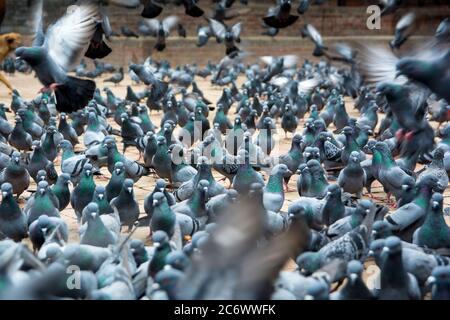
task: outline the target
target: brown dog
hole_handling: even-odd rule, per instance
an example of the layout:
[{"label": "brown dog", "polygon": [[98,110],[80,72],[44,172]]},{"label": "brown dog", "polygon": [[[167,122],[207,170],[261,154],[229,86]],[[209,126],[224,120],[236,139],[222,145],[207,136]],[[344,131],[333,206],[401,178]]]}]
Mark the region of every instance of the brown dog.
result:
[{"label": "brown dog", "polygon": [[[0,63],[13,51],[20,46],[22,39],[21,35],[16,33],[10,33],[6,34],[0,35]],[[4,75],[0,73],[0,81],[2,82],[12,91],[13,89],[11,85]]]}]

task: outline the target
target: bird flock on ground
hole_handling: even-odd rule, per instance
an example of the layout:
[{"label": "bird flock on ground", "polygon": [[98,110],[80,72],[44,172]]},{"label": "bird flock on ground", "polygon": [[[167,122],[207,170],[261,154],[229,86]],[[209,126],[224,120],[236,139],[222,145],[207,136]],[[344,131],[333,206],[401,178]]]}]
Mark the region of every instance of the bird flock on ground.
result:
[{"label": "bird flock on ground", "polygon": [[[444,192],[448,187],[450,168],[450,95],[450,20],[445,19],[426,43],[405,53],[398,51],[409,35],[415,15],[408,15],[398,22],[394,40],[384,47],[340,43],[329,49],[313,25],[305,25],[301,34],[315,42],[314,56],[324,57],[318,62],[300,61],[296,55],[264,57],[249,63],[250,54],[237,50],[241,25],[227,26],[219,22],[234,1],[216,1],[220,9],[210,21],[210,30],[199,28],[199,34],[207,38],[210,31],[226,46],[227,54],[218,64],[173,66],[167,61],[147,60],[127,66],[133,83],[146,85],[142,93],[128,86],[126,97],[119,97],[109,88],[98,89],[94,80],[107,72],[106,83],[120,84],[124,78],[124,69],[96,60],[93,72],[83,60],[108,50],[103,38],[109,24],[97,1],[79,1],[44,32],[41,3],[31,7],[38,18],[33,46],[16,49],[17,61],[6,61],[3,67],[25,72],[33,71],[44,87],[36,98],[28,101],[15,89],[9,106],[0,106],[0,278],[0,299],[142,299],[146,300],[205,299],[450,299],[450,227],[445,223]],[[291,13],[291,0],[280,0],[264,19],[267,28],[285,28],[299,18]],[[178,28],[176,19],[171,17],[142,24],[158,37],[156,49],[163,51],[170,28]],[[147,175],[156,177],[141,210],[134,191],[136,181]],[[69,242],[69,227],[60,212],[70,207],[79,227],[79,243]],[[144,1],[143,17],[154,19],[162,12],[167,1]],[[196,81],[199,77],[223,91],[218,101],[210,101]],[[187,15],[200,17],[203,13],[195,0],[183,0]],[[138,228],[148,228],[151,246],[133,236]],[[376,199],[371,188],[376,180],[382,187],[387,199]],[[141,1],[109,0],[108,4],[139,6]],[[401,2],[388,0],[383,14],[390,14]],[[291,145],[287,152],[277,152],[281,139],[287,139]],[[139,150],[139,160],[130,159],[125,150],[132,148]],[[33,180],[37,188],[26,200],[23,195]],[[310,1],[301,0],[297,12],[305,14]],[[299,195],[286,207],[285,195],[291,191]],[[351,100],[358,116],[347,114]],[[296,262],[294,270],[285,269],[287,261]],[[378,270],[368,282],[368,270]],[[223,175],[222,184],[212,172]],[[287,185],[296,180],[296,191]],[[21,242],[28,237],[31,247]],[[154,115],[161,115],[157,124]]]}]

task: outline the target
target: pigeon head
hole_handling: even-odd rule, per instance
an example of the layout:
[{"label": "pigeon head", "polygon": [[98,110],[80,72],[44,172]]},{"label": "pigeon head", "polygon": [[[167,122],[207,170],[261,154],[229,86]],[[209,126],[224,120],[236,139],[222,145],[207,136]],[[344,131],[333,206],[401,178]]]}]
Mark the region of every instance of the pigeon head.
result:
[{"label": "pigeon head", "polygon": [[13,162],[14,163],[17,165],[20,163],[21,157],[19,152],[15,151],[14,151],[11,157],[11,159]]},{"label": "pigeon head", "polygon": [[364,212],[364,215],[369,214],[374,207],[374,205],[372,201],[365,199],[363,200],[362,200],[358,203],[357,208],[358,208]]},{"label": "pigeon head", "polygon": [[354,151],[352,152],[351,152],[350,156],[349,161],[353,163],[359,163],[360,161],[360,155],[358,151]]},{"label": "pigeon head", "polygon": [[105,199],[105,193],[106,191],[104,186],[96,186],[94,196],[94,198],[101,200],[103,200],[104,197]]},{"label": "pigeon head", "polygon": [[173,268],[178,270],[183,271],[189,266],[190,262],[190,261],[187,255],[181,251],[171,251],[166,257],[166,264],[171,266]]},{"label": "pigeon head", "polygon": [[64,150],[73,150],[73,147],[71,143],[67,140],[64,140],[60,142],[59,146],[62,150],[66,151]]},{"label": "pigeon head", "polygon": [[17,58],[23,60],[28,63],[31,67],[35,66],[38,64],[45,58],[46,54],[45,49],[42,47],[20,47],[15,50],[15,54]]},{"label": "pigeon head", "polygon": [[288,169],[287,165],[283,164],[277,164],[272,170],[271,174],[274,175],[280,175],[284,177],[287,177],[292,175],[292,172]]},{"label": "pigeon head", "polygon": [[70,175],[67,173],[62,173],[59,177],[61,180],[63,184],[69,184],[71,180],[70,179]]},{"label": "pigeon head", "polygon": [[433,270],[430,277],[428,277],[427,282],[428,285],[432,287],[439,286],[445,287],[446,288],[450,287],[450,266],[438,266],[433,269]]},{"label": "pigeon head", "polygon": [[374,222],[372,228],[372,235],[374,238],[375,239],[384,239],[392,235],[392,232],[387,222],[383,220],[379,220]]},{"label": "pigeon head", "polygon": [[384,247],[383,248],[383,253],[385,253],[389,255],[393,254],[400,253],[402,249],[402,244],[400,238],[399,238],[395,236],[391,236],[387,238],[386,238]]},{"label": "pigeon head", "polygon": [[43,195],[47,192],[48,184],[46,181],[39,181],[37,189],[38,193],[38,194]]},{"label": "pigeon head", "polygon": [[415,185],[415,180],[410,176],[406,176],[403,178],[402,185],[402,190],[407,191],[409,191],[413,189]]},{"label": "pigeon head", "polygon": [[241,117],[238,115],[237,115],[234,121],[236,123],[234,124],[238,124],[237,125],[241,123]]},{"label": "pigeon head", "polygon": [[1,185],[2,197],[4,198],[9,195],[12,195],[13,189],[11,184],[7,182],[6,182]]},{"label": "pigeon head", "polygon": [[300,219],[304,218],[306,214],[306,210],[304,206],[299,204],[295,204],[295,203],[288,207],[288,215],[290,220],[293,220]]},{"label": "pigeon head", "polygon": [[380,260],[378,260],[382,257],[383,249],[385,246],[386,240],[384,239],[377,239],[373,241],[372,241],[370,245],[370,249],[368,253],[369,256],[374,258],[377,262],[377,265]]},{"label": "pigeon head", "polygon": [[379,84],[378,84],[376,88],[376,89],[377,94],[381,94],[387,97],[385,98],[392,99],[396,98],[400,96],[402,92],[402,89],[400,85],[390,82],[383,82]]},{"label": "pigeon head", "polygon": [[349,262],[347,266],[347,276],[350,282],[354,283],[361,275],[363,271],[363,266],[361,262],[357,260],[353,260]]},{"label": "pigeon head", "polygon": [[327,189],[327,197],[332,198],[340,198],[341,196],[341,188],[336,184],[331,184]]},{"label": "pigeon head", "polygon": [[428,191],[435,189],[439,190],[444,188],[447,186],[442,186],[439,181],[438,177],[434,175],[428,174],[423,177],[420,180],[417,184],[417,188],[420,190],[424,189]]},{"label": "pigeon head", "polygon": [[311,172],[314,172],[322,170],[321,166],[319,162],[320,161],[314,160],[316,159],[312,159],[308,161],[307,164],[308,167]]},{"label": "pigeon head", "polygon": [[304,300],[328,300],[329,298],[329,291],[330,289],[328,285],[325,281],[313,281],[306,289],[306,293],[304,297]]},{"label": "pigeon head", "polygon": [[298,146],[300,145],[302,141],[302,137],[301,134],[295,134],[293,138],[292,139],[292,143]]},{"label": "pigeon head", "polygon": [[132,179],[126,179],[124,182],[124,183],[123,187],[126,192],[130,194],[134,193],[133,192],[133,187],[134,183]]},{"label": "pigeon head", "polygon": [[44,235],[46,233],[46,229],[50,227],[51,226],[51,222],[49,217],[46,215],[40,215],[37,221],[37,226],[42,230],[43,230]]},{"label": "pigeon head", "polygon": [[347,136],[347,137],[352,135],[353,133],[353,128],[349,126],[345,126],[347,127],[344,127],[342,131],[345,136]]},{"label": "pigeon head", "polygon": [[319,254],[316,252],[305,252],[298,256],[296,260],[296,264],[298,265],[298,269],[302,274],[306,276],[310,275],[320,268],[321,267],[320,258]]},{"label": "pigeon head", "polygon": [[156,188],[159,192],[163,192],[165,191],[166,183],[164,179],[158,179],[156,182]]},{"label": "pigeon head", "polygon": [[124,170],[124,165],[123,163],[119,161],[120,162],[116,162],[114,166],[114,171],[116,174],[117,175],[121,174]]},{"label": "pigeon head", "polygon": [[89,203],[87,207],[86,206],[88,222],[90,220],[95,220],[98,216],[99,209],[98,205],[94,202],[90,202],[92,203]]},{"label": "pigeon head", "polygon": [[47,179],[47,173],[44,169],[40,169],[42,170],[39,170],[36,176],[36,180],[39,181],[46,181]]},{"label": "pigeon head", "polygon": [[153,207],[156,207],[162,204],[166,200],[165,195],[161,192],[156,192],[153,196],[153,204],[152,202]]},{"label": "pigeon head", "polygon": [[445,152],[443,148],[438,148],[434,151],[433,158],[437,160],[441,160],[445,158],[444,157]]},{"label": "pigeon head", "polygon": [[434,193],[431,199],[430,204],[433,211],[439,213],[437,214],[441,214],[442,209],[443,205],[443,198],[442,194],[438,193]]},{"label": "pigeon head", "polygon": [[156,247],[158,247],[167,243],[168,243],[169,239],[167,233],[161,230],[155,231],[152,237],[153,245]]},{"label": "pigeon head", "polygon": [[128,114],[124,112],[124,113],[121,114],[120,117],[122,121],[125,121],[129,119]]},{"label": "pigeon head", "polygon": [[303,174],[305,172],[309,171],[309,169],[307,165],[308,164],[304,164],[304,163],[300,165],[299,166],[296,173],[299,174]]},{"label": "pigeon head", "polygon": [[198,184],[198,188],[204,196],[208,196],[209,185],[210,185],[208,181],[206,180],[200,180]]},{"label": "pigeon head", "polygon": [[164,145],[166,144],[166,140],[164,136],[158,136],[157,141],[157,143],[159,146]]}]

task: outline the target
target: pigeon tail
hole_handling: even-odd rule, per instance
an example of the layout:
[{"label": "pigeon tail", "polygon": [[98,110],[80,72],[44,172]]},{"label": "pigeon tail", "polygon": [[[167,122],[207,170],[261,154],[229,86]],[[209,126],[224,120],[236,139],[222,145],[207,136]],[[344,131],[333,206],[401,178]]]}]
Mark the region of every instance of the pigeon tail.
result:
[{"label": "pigeon tail", "polygon": [[288,27],[289,26],[293,24],[297,21],[299,17],[294,15],[290,15],[285,19],[280,19],[276,16],[268,16],[264,18],[263,19],[266,24],[267,25],[271,27],[279,29]]},{"label": "pigeon tail", "polygon": [[87,105],[89,101],[93,98],[96,87],[95,82],[90,80],[81,79],[74,77],[68,76],[67,80],[63,85],[58,85],[55,91],[56,101],[57,101],[56,108],[59,112],[63,112],[70,113],[83,108]]},{"label": "pigeon tail", "polygon": [[160,15],[163,9],[164,8],[160,6],[153,3],[152,0],[146,0],[144,4],[144,6],[141,16],[145,18],[151,19],[155,18]]},{"label": "pigeon tail", "polygon": [[201,8],[196,5],[191,5],[193,6],[187,6],[185,12],[188,15],[192,17],[201,17],[204,13],[204,12]]},{"label": "pigeon tail", "polygon": [[88,49],[85,54],[85,57],[92,59],[100,59],[104,58],[109,55],[112,51],[112,50],[103,40],[100,44],[91,42]]}]

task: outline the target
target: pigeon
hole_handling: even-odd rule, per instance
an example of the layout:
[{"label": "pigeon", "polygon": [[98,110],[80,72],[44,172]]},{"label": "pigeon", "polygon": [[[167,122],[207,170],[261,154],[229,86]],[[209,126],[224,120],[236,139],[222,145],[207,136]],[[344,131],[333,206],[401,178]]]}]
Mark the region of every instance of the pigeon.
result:
[{"label": "pigeon", "polygon": [[269,8],[267,16],[263,20],[265,24],[273,28],[282,29],[280,28],[285,28],[293,24],[297,21],[299,17],[294,15],[290,15],[291,7],[291,0],[277,0],[277,6]]},{"label": "pigeon", "polygon": [[17,242],[19,242],[28,236],[27,233],[28,226],[26,217],[13,197],[13,187],[10,183],[6,182],[1,184],[2,200],[0,206],[0,239],[9,238]]},{"label": "pigeon", "polygon": [[414,232],[423,222],[429,209],[430,200],[432,196],[432,191],[438,184],[437,178],[433,176],[425,176],[417,185],[417,194],[413,201],[399,208],[384,218],[384,219],[389,225],[390,229],[404,240],[411,241]]},{"label": "pigeon", "polygon": [[216,20],[210,18],[209,21],[212,33],[216,38],[219,43],[225,42],[226,50],[226,55],[231,55],[240,50],[235,46],[235,42],[240,42],[240,35],[242,31],[242,23],[237,23],[230,28],[223,23]]},{"label": "pigeon", "polygon": [[413,243],[423,247],[426,247],[432,249],[438,249],[450,246],[450,229],[447,225],[443,216],[443,199],[442,194],[434,193],[430,201],[430,206],[422,226],[416,230],[413,236]]},{"label": "pigeon", "polygon": [[120,29],[122,35],[129,38],[133,37],[134,38],[139,38],[139,35],[134,32],[133,30],[126,26],[121,26]]},{"label": "pigeon", "polygon": [[50,191],[48,187],[48,183],[45,181],[40,181],[37,186],[37,191],[33,199],[34,200],[28,209],[25,207],[24,212],[27,216],[27,222],[28,226],[29,226],[42,215],[46,215],[49,217],[60,217],[59,211],[57,207],[53,202],[49,195]]},{"label": "pigeon", "polygon": [[439,266],[434,269],[431,275],[428,279],[428,283],[431,287],[431,298],[434,300],[447,300],[449,296],[449,288],[448,277],[450,273],[450,269],[449,266]]},{"label": "pigeon", "polygon": [[379,3],[383,5],[383,7],[381,11],[381,16],[388,15],[394,13],[401,5],[403,1],[404,0],[380,0]]},{"label": "pigeon", "polygon": [[381,286],[378,298],[381,300],[419,300],[421,297],[421,292],[416,278],[405,270],[402,258],[402,244],[399,238],[392,236],[386,239],[384,248],[382,250],[386,252],[386,256],[382,259],[384,260],[381,267],[381,276],[380,280]]},{"label": "pigeon", "polygon": [[83,154],[77,155],[74,153],[72,144],[67,140],[63,140],[59,146],[62,150],[61,165],[61,171],[69,175],[72,182],[79,182],[85,164],[90,163],[89,159]]},{"label": "pigeon", "polygon": [[101,125],[99,122],[98,116],[93,112],[89,112],[88,121],[87,127],[83,137],[83,141],[86,148],[88,148],[96,144],[100,144],[104,139],[105,138],[105,134]]},{"label": "pigeon", "polygon": [[0,184],[7,182],[12,186],[12,193],[19,197],[23,192],[27,190],[30,184],[30,175],[27,169],[21,162],[21,158],[20,153],[16,151],[12,154],[11,159],[8,165],[0,173]]},{"label": "pigeon", "polygon": [[169,35],[172,29],[180,25],[177,16],[170,16],[165,18],[161,21],[154,19],[148,19],[144,21],[149,28],[150,32],[156,39],[156,43],[154,47],[157,51],[163,51],[166,47],[166,39]]},{"label": "pigeon", "polygon": [[54,166],[54,163],[48,160],[45,155],[38,141],[34,141],[34,149],[27,167],[28,172],[31,177],[36,182],[38,182],[38,172],[41,170],[45,170],[49,178],[50,178],[48,182],[54,183],[58,176]]},{"label": "pigeon", "polygon": [[123,67],[121,67],[118,72],[114,73],[111,77],[104,80],[103,82],[111,82],[115,84],[116,85],[123,81],[124,77],[124,72]]},{"label": "pigeon", "polygon": [[122,188],[124,182],[126,178],[125,175],[125,170],[124,166],[122,162],[119,161],[114,164],[114,169],[112,173],[112,175],[110,179],[105,187],[106,197],[107,201],[109,202],[114,198],[118,196]]},{"label": "pigeon", "polygon": [[171,174],[172,170],[171,165],[171,157],[169,154],[169,150],[167,145],[166,140],[162,135],[157,138],[157,149],[152,160],[152,166],[155,170],[158,176],[161,178],[171,179]]},{"label": "pigeon", "polygon": [[30,134],[24,130],[22,120],[19,116],[15,116],[15,124],[14,128],[8,138],[8,140],[9,144],[17,149],[17,150],[22,151],[27,151],[31,149],[32,143],[32,138]]},{"label": "pigeon", "polygon": [[292,109],[290,105],[289,104],[285,106],[285,108],[284,113],[283,113],[281,125],[285,133],[285,138],[287,138],[287,132],[295,133],[296,130],[298,125],[298,119],[294,114]]},{"label": "pigeon", "polygon": [[313,52],[313,56],[319,57],[325,55],[328,48],[323,44],[323,40],[321,35],[314,26],[310,24],[305,24],[301,30],[302,34],[302,38],[307,37],[314,43],[315,47]]},{"label": "pigeon", "polygon": [[341,189],[337,184],[333,184],[328,186],[326,190],[325,202],[321,210],[321,214],[323,223],[328,226],[343,218],[346,210],[344,205],[342,202],[342,198]]},{"label": "pigeon", "polygon": [[395,32],[394,39],[389,42],[390,47],[394,50],[394,49],[398,49],[405,43],[408,38],[412,33],[413,29],[414,29],[415,15],[414,13],[409,13],[405,15],[397,22],[397,23],[395,27]]},{"label": "pigeon", "polygon": [[209,182],[206,180],[200,180],[195,189],[190,199],[185,200],[177,203],[170,208],[176,213],[180,213],[191,217],[192,218],[205,220],[207,217],[206,203],[207,203],[209,196]]},{"label": "pigeon", "polygon": [[29,234],[33,247],[35,251],[40,249],[45,242],[49,235],[54,234],[60,240],[67,243],[69,234],[67,225],[62,218],[49,216],[45,215],[38,216],[40,217],[29,225]]},{"label": "pigeon", "polygon": [[128,178],[133,179],[133,181],[137,181],[144,175],[148,175],[148,169],[144,167],[137,162],[129,159],[123,155],[117,150],[117,146],[114,140],[111,139],[105,142],[107,150],[107,164],[108,170],[111,174],[113,172],[115,164],[118,162],[122,162],[123,163],[127,179]]},{"label": "pigeon", "polygon": [[150,226],[152,233],[156,232],[160,230],[164,231],[171,239],[175,232],[176,220],[176,216],[167,202],[166,196],[160,192],[156,192],[153,196],[152,209],[152,213],[150,221]]},{"label": "pigeon", "polygon": [[81,178],[80,183],[76,186],[71,194],[70,202],[73,209],[76,215],[78,221],[80,221],[82,216],[82,211],[92,200],[95,189],[95,183],[93,177],[92,168],[93,170],[92,164],[87,163],[83,166],[83,170],[81,174]]},{"label": "pigeon", "polygon": [[441,189],[437,189],[435,190],[443,193],[448,186],[449,180],[447,173],[444,166],[444,154],[445,154],[443,149],[437,148],[434,152],[432,162],[424,168],[417,178],[419,182],[424,176],[431,175],[435,176],[438,180],[441,187]]},{"label": "pigeon", "polygon": [[[95,32],[96,22],[99,17],[98,5],[86,2],[81,2],[77,5],[73,6],[67,11],[65,15],[49,28],[44,36],[38,36],[35,40],[32,47],[21,47],[15,50],[15,56],[25,61],[33,68],[39,79],[45,87],[44,90],[53,90],[56,96],[56,107],[59,112],[73,112],[86,106],[88,101],[92,99],[96,86],[94,81],[77,78],[67,75],[67,71],[73,67],[81,57],[93,36]],[[35,31],[38,35],[42,30]]]},{"label": "pigeon", "polygon": [[110,203],[114,210],[119,215],[121,224],[122,225],[128,226],[128,232],[131,232],[132,227],[136,220],[138,219],[140,212],[139,206],[134,197],[133,188],[133,180],[127,178],[124,182],[123,187],[119,194],[116,198],[112,199]]},{"label": "pigeon", "polygon": [[352,194],[356,194],[357,198],[361,198],[363,189],[366,184],[367,177],[365,172],[360,163],[359,155],[359,151],[353,151],[350,155],[348,162],[345,168],[339,173],[338,180],[338,184],[344,191]]},{"label": "pigeon", "polygon": [[152,71],[147,67],[143,65],[132,64],[129,66],[130,70],[134,71],[141,81],[146,85],[151,86],[150,97],[155,102],[161,99],[168,89],[168,84],[156,78]]},{"label": "pigeon", "polygon": [[285,164],[279,164],[273,168],[267,184],[264,189],[263,200],[264,206],[267,210],[275,212],[279,212],[283,206],[285,197],[283,187],[283,180],[286,175],[291,175],[292,173]]},{"label": "pigeon", "polygon": [[70,202],[71,194],[68,184],[69,186],[70,180],[71,182],[70,177],[67,173],[63,173],[58,176],[57,182],[53,185],[51,189],[54,195],[57,197],[59,206],[58,207],[59,211],[63,211],[68,205]]},{"label": "pigeon", "polygon": [[254,183],[259,183],[264,185],[264,181],[262,177],[259,173],[255,171],[251,165],[250,160],[249,153],[245,150],[240,150],[238,156],[239,168],[235,176],[234,176],[232,184],[234,189],[240,194],[244,195],[248,193],[250,188],[249,187]]},{"label": "pigeon", "polygon": [[185,182],[190,180],[197,174],[197,170],[191,166],[187,164],[184,158],[184,153],[183,149],[180,145],[174,144],[169,147],[168,151],[171,156],[171,182],[174,187],[178,187]]},{"label": "pigeon", "polygon": [[175,205],[176,201],[173,195],[166,190],[166,182],[162,179],[158,179],[156,182],[154,190],[148,195],[145,197],[144,202],[144,211],[146,212],[147,216],[144,221],[147,223],[141,223],[140,221],[141,226],[143,224],[149,225],[148,224],[153,215],[153,198],[156,193],[159,192],[164,194],[166,198],[168,205],[170,206]]},{"label": "pigeon", "polygon": [[373,300],[374,296],[367,287],[362,278],[362,273],[364,269],[360,261],[356,260],[353,260],[348,263],[347,268],[347,281],[345,285],[340,290],[335,293],[331,294],[331,299],[336,300]]},{"label": "pigeon", "polygon": [[107,247],[116,243],[117,241],[117,236],[106,227],[101,218],[98,212],[98,208],[97,204],[93,203],[89,203],[86,207],[86,215],[87,225],[85,229],[84,228],[80,230],[80,244],[96,246],[101,247]]},{"label": "pigeon", "polygon": [[211,28],[208,24],[207,26],[198,25],[197,30],[197,35],[198,39],[196,45],[198,46],[196,47],[201,47],[205,46],[208,42],[209,38],[211,38],[213,35]]}]

